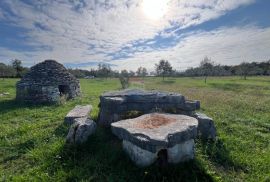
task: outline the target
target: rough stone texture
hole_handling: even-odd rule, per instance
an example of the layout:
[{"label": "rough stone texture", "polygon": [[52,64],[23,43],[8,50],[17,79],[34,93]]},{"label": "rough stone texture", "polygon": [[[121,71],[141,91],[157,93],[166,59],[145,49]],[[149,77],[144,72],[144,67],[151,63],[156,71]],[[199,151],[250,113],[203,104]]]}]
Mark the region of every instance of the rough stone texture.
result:
[{"label": "rough stone texture", "polygon": [[157,158],[157,152],[155,153],[145,150],[135,145],[128,141],[124,140],[123,141],[123,147],[124,151],[128,154],[131,160],[138,166],[143,167],[148,166],[155,162],[155,161]]},{"label": "rough stone texture", "polygon": [[194,152],[195,154],[194,148],[195,144],[193,139],[186,141],[180,144],[176,144],[176,145],[172,147],[167,149],[168,155],[168,162],[171,163],[177,163],[187,161],[194,158]]},{"label": "rough stone texture", "polygon": [[180,94],[167,92],[155,91],[147,91],[135,89],[129,89],[127,90],[106,93],[100,96],[100,103],[99,124],[106,126],[110,126],[110,122],[111,123],[124,119],[129,112],[136,112],[141,114],[139,115],[155,112],[162,112],[178,114],[193,115],[195,110],[200,108],[200,102],[196,101],[186,100],[184,96]]},{"label": "rough stone texture", "polygon": [[80,95],[80,85],[78,80],[71,74],[68,71],[63,65],[53,60],[46,60],[46,61],[39,63],[32,67],[28,73],[19,81],[17,82],[16,89],[17,89],[16,96],[17,100],[30,102],[37,103],[41,103],[45,102],[48,103],[52,103],[59,102],[62,95],[65,95],[67,99],[70,99]]},{"label": "rough stone texture", "polygon": [[[157,160],[158,156],[158,152],[154,153],[143,149],[135,145],[128,141],[124,140],[123,141],[123,147],[124,151],[128,154],[130,158],[137,166],[144,167],[148,166],[152,164]],[[186,161],[194,158],[194,140],[192,139],[185,142],[176,145],[170,148],[167,148],[167,152],[168,162],[171,163],[177,163]]]},{"label": "rough stone texture", "polygon": [[143,149],[153,153],[155,153],[161,149],[166,148],[170,148],[176,145],[187,141],[195,138],[197,134],[197,130],[198,122],[195,118],[183,115],[169,114],[151,113],[153,114],[146,114],[136,118],[132,119],[122,120],[111,124],[111,129],[113,133],[121,139],[128,141]]},{"label": "rough stone texture", "polygon": [[76,122],[75,118],[87,118],[92,109],[92,106],[90,105],[80,106],[82,105],[78,105],[74,107],[66,116],[64,120],[64,123],[67,124],[71,125],[72,124]]},{"label": "rough stone texture", "polygon": [[200,113],[196,113],[195,116],[197,119],[199,123],[198,126],[198,132],[200,136],[201,134],[201,137],[206,139],[210,138],[211,139],[215,139],[216,137],[216,129],[213,121],[212,118],[211,118],[204,114]]},{"label": "rough stone texture", "polygon": [[75,119],[76,122],[70,127],[69,132],[66,138],[67,143],[76,144],[81,144],[87,141],[90,135],[91,135],[95,132],[96,128],[96,123],[88,118],[79,118]]}]

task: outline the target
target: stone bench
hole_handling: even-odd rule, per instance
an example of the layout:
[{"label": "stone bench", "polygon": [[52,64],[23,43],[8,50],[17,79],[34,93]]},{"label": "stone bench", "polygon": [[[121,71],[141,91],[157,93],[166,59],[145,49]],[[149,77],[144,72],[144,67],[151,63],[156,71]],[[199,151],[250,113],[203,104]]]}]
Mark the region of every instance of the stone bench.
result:
[{"label": "stone bench", "polygon": [[90,135],[91,135],[95,132],[96,128],[96,123],[89,118],[89,115],[92,109],[92,106],[90,105],[80,106],[82,105],[77,105],[67,114],[64,120],[64,123],[70,125],[69,131],[67,136],[66,138],[66,142],[72,144],[81,144],[87,141]]},{"label": "stone bench", "polygon": [[196,109],[200,109],[200,102],[196,101],[186,100],[184,96],[180,94],[176,93],[156,91],[147,91],[136,89],[127,89],[127,90],[111,92],[106,93],[100,96],[100,101],[99,124],[106,126],[110,126],[111,123],[118,121],[122,119],[125,119],[129,112],[136,112],[141,114],[139,115],[155,112],[161,112],[179,114],[189,115],[193,115]]},{"label": "stone bench", "polygon": [[153,164],[157,159],[163,163],[176,163],[186,161],[194,158],[194,139],[197,135],[198,120],[195,118],[184,115],[168,114],[153,113],[151,114],[146,114],[136,118],[132,119],[122,120],[111,124],[111,129],[114,134],[123,141],[123,148],[127,153],[131,159],[136,165],[141,166],[147,166]]},{"label": "stone bench", "polygon": [[92,106],[90,105],[80,106],[82,105],[76,105],[66,116],[64,120],[64,123],[69,125],[73,125],[71,124],[75,123],[75,119],[78,118],[85,118],[89,117],[89,115],[92,110]]}]

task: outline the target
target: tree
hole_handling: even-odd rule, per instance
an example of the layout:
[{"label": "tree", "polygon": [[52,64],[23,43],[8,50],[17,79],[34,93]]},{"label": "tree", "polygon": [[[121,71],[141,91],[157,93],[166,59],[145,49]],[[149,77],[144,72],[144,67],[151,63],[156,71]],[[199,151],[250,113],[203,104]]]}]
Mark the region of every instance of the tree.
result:
[{"label": "tree", "polygon": [[139,76],[143,78],[148,75],[147,69],[143,67],[139,67],[137,71],[136,72],[137,76]]},{"label": "tree", "polygon": [[130,70],[129,73],[129,77],[134,77],[135,76],[135,72]]},{"label": "tree", "polygon": [[122,89],[124,89],[128,88],[129,84],[129,74],[127,70],[122,70],[119,76],[120,84],[121,82]]},{"label": "tree", "polygon": [[102,63],[98,64],[98,66],[97,75],[101,77],[105,77],[107,79],[110,75],[112,71],[109,64],[100,64]]},{"label": "tree", "polygon": [[0,63],[0,78],[1,76],[4,80],[5,77],[13,77],[17,74],[16,73],[12,66],[8,65],[3,64],[5,63]]},{"label": "tree", "polygon": [[164,77],[170,75],[172,71],[172,67],[170,63],[168,61],[164,60],[160,60],[159,64],[155,64],[156,70],[157,75],[162,75],[163,79],[164,82]]},{"label": "tree", "polygon": [[242,76],[243,76],[244,80],[246,80],[247,75],[248,75],[250,70],[249,63],[243,62],[239,65],[237,72]]},{"label": "tree", "polygon": [[12,67],[15,69],[16,73],[16,77],[22,77],[22,74],[23,68],[21,64],[22,64],[21,60],[16,59],[12,61]]},{"label": "tree", "polygon": [[201,61],[199,69],[200,67],[202,74],[204,77],[204,81],[206,84],[208,76],[212,75],[214,70],[214,64],[207,56]]}]

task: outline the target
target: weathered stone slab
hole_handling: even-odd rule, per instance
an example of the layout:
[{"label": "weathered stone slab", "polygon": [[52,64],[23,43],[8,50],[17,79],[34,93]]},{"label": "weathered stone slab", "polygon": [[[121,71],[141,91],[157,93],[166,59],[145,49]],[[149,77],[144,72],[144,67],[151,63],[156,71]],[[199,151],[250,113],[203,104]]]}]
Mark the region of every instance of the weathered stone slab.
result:
[{"label": "weathered stone slab", "polygon": [[88,118],[76,118],[75,121],[75,123],[70,127],[69,132],[66,138],[67,143],[76,144],[81,144],[87,141],[90,135],[91,135],[95,132],[96,128],[96,123]]},{"label": "weathered stone slab", "polygon": [[191,117],[183,115],[167,114],[153,113],[151,114],[146,114],[136,118],[132,119],[122,120],[111,124],[111,128],[113,133],[121,139],[128,141],[134,144],[143,149],[154,153],[158,151],[163,148],[170,148],[178,144],[195,138],[197,134],[197,130],[198,122],[196,118]]},{"label": "weathered stone slab", "polygon": [[135,89],[130,89],[126,90],[113,92],[109,92],[104,94],[100,97],[100,105],[99,122],[101,125],[110,126],[110,123],[115,122],[124,118],[127,113],[131,111],[136,111],[145,114],[155,112],[162,112],[178,114],[185,114],[192,115],[195,110],[199,109],[200,105],[199,101],[195,101],[185,100],[185,97],[183,95],[176,93],[156,91],[147,91]]},{"label": "weathered stone slab", "polygon": [[71,124],[75,123],[75,119],[78,118],[87,118],[92,109],[92,106],[90,105],[80,106],[82,105],[78,105],[74,107],[66,116],[64,120],[64,123],[71,125]]},{"label": "weathered stone slab", "polygon": [[195,116],[198,120],[199,124],[198,125],[198,130],[199,136],[200,134],[203,138],[207,139],[209,138],[211,139],[215,139],[216,137],[216,130],[213,119],[202,113],[196,113]]}]

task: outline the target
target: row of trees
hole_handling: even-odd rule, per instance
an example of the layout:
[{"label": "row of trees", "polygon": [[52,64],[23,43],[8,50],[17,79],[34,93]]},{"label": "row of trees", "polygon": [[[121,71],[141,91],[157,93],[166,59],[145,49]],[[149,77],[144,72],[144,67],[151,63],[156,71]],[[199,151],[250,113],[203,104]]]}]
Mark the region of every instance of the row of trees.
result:
[{"label": "row of trees", "polygon": [[[155,71],[150,73],[143,67],[139,67],[136,72],[132,71],[123,70],[119,72],[119,71],[112,70],[109,64],[99,64],[97,69],[86,70],[80,69],[69,69],[70,72],[78,78],[93,77],[109,78],[110,77],[121,77],[122,75],[130,77],[138,76],[140,77],[144,77],[148,75],[162,76],[164,81],[164,77],[169,76],[174,76],[176,77],[185,76],[189,77],[204,76],[206,82],[208,76],[224,76],[239,75],[246,79],[247,76],[252,75],[270,75],[270,60],[265,62],[256,62],[248,63],[244,62],[238,65],[230,66],[217,64],[207,57],[205,57],[200,63],[198,67],[193,68],[189,68],[184,71],[178,71],[174,70],[171,64],[166,60],[160,60],[158,64],[155,64]],[[22,62],[20,60],[14,59],[9,66],[0,62],[0,77],[22,77],[29,69],[22,66]]]},{"label": "row of trees", "polygon": [[186,77],[195,76],[204,76],[205,78],[205,83],[206,81],[208,76],[233,76],[238,75],[243,77],[245,80],[247,76],[256,75],[270,75],[270,60],[265,62],[259,62],[261,63],[255,62],[250,63],[244,62],[240,63],[242,64],[232,66],[216,64],[215,62],[211,61],[211,59],[207,57],[205,57],[201,62],[199,66],[199,67],[194,68],[190,68],[183,72],[175,72],[176,76],[188,76]]},{"label": "row of trees", "polygon": [[24,67],[22,65],[22,61],[16,59],[12,61],[10,65],[7,65],[3,63],[0,63],[0,76],[1,78],[14,77],[18,77],[18,78],[23,76],[29,69],[30,68]]},{"label": "row of trees", "polygon": [[148,75],[148,73],[147,69],[143,67],[139,67],[136,72],[132,71],[123,70],[121,71],[112,70],[109,64],[99,64],[97,68],[97,69],[86,70],[78,69],[69,69],[70,72],[78,78],[93,77],[107,78],[112,77],[120,77],[121,75],[125,75],[129,77],[140,76],[140,77],[144,77]]}]

